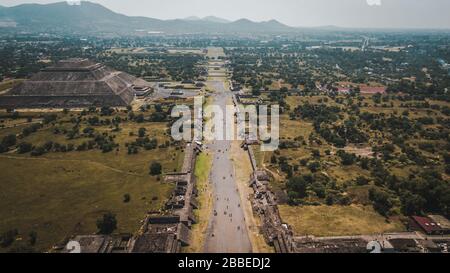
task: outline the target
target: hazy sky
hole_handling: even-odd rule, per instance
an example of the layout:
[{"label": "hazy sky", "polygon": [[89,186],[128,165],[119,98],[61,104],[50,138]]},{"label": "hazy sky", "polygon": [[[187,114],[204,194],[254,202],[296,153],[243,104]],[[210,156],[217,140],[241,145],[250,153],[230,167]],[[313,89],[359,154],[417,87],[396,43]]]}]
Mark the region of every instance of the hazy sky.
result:
[{"label": "hazy sky", "polygon": [[[137,15],[163,19],[184,18],[190,16],[197,16],[202,17],[212,15],[233,20],[244,18],[259,21],[275,19],[292,26],[318,26],[333,25],[345,27],[378,27],[383,28],[387,27],[432,28],[450,28],[450,0],[90,0],[104,5],[114,11],[129,15]],[[0,0],[0,5],[11,6],[23,3],[45,3],[58,2],[54,0]]]}]

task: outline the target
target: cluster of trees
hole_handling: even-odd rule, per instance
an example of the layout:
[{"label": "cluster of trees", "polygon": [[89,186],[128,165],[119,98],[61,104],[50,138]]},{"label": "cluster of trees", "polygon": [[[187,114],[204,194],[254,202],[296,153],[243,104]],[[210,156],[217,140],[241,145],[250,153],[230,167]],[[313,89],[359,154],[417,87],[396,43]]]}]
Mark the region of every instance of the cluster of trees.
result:
[{"label": "cluster of trees", "polygon": [[368,136],[359,129],[357,123],[351,119],[345,120],[342,125],[332,125],[337,121],[342,118],[341,112],[342,110],[336,106],[328,106],[324,104],[311,104],[307,103],[297,107],[290,115],[291,119],[296,119],[301,118],[312,121],[316,132],[317,133],[328,142],[339,148],[343,148],[349,143],[364,143],[368,141]]},{"label": "cluster of trees", "polygon": [[158,111],[150,114],[151,115],[147,118],[145,117],[143,113],[137,114],[130,112],[128,116],[128,119],[133,121],[137,123],[152,122],[165,122],[169,121],[170,115],[166,112],[163,111],[159,112]]},{"label": "cluster of trees", "polygon": [[104,154],[113,151],[119,145],[114,142],[113,136],[109,136],[105,133],[103,134],[98,134],[92,135],[93,139],[88,141],[83,142],[77,146],[71,143],[65,144],[61,144],[57,142],[48,141],[43,145],[38,146],[34,146],[30,143],[26,142],[23,142],[18,145],[18,152],[22,154],[30,152],[30,156],[41,156],[47,153],[52,152],[62,152],[62,153],[74,151],[84,151],[88,150],[97,149],[101,150]]},{"label": "cluster of trees", "polygon": [[[317,200],[324,200],[327,205],[339,204],[340,205],[350,205],[351,199],[343,193],[343,191],[336,185],[335,181],[324,175],[319,173],[316,173],[311,175],[294,176],[289,179],[286,184],[288,195],[288,200],[289,204],[293,205],[308,204],[307,198],[311,198]],[[312,201],[311,205],[320,204],[318,201]]]},{"label": "cluster of trees", "polygon": [[0,143],[0,153],[4,153],[8,151],[9,151],[10,147],[16,145],[17,140],[16,135],[11,134],[4,137],[3,138]]},{"label": "cluster of trees", "polygon": [[33,124],[31,126],[27,127],[22,130],[22,134],[25,138],[26,137],[36,132],[41,128],[42,128],[42,125],[37,123]]},{"label": "cluster of trees", "polygon": [[325,104],[314,104],[306,103],[301,105],[300,105],[294,109],[294,111],[290,114],[290,118],[294,120],[301,118],[312,121],[319,127],[322,122],[332,123],[337,121],[340,117],[341,109],[336,106],[328,106]]},{"label": "cluster of trees", "polygon": [[448,216],[450,212],[450,189],[448,181],[444,180],[441,173],[432,169],[422,171],[418,174],[412,174],[407,178],[401,178],[391,174],[384,166],[380,160],[373,159],[368,165],[371,171],[371,175],[374,180],[375,186],[379,187],[382,192],[372,192],[371,198],[377,211],[384,215],[388,215],[395,201],[399,196],[402,212],[406,215],[419,215],[425,212],[442,214]]},{"label": "cluster of trees", "polygon": [[166,52],[152,52],[138,55],[134,54],[127,55],[125,52],[121,54],[114,53],[107,55],[102,55],[97,59],[101,62],[120,71],[123,71],[138,77],[147,77],[159,79],[164,79],[170,77],[171,80],[180,81],[194,80],[205,74],[206,72],[202,67],[197,65],[202,61],[202,56],[195,54],[169,54]]},{"label": "cluster of trees", "polygon": [[[26,240],[22,240],[21,243],[26,245],[27,246],[23,245],[19,248],[21,249],[16,249],[12,248],[9,252],[15,252],[15,250],[22,250],[16,252],[21,253],[35,252],[33,248],[32,247],[37,243],[38,235],[36,231],[33,230],[28,233],[28,239]],[[20,235],[18,230],[16,229],[12,229],[0,234],[0,247],[5,248],[11,247],[19,236]],[[25,250],[27,251],[22,251]]]},{"label": "cluster of trees", "polygon": [[[119,116],[109,119],[100,119],[98,115],[89,115],[89,113],[98,113],[97,109],[92,107],[91,109],[85,111],[78,116],[70,119],[74,126],[70,129],[60,126],[55,123],[57,120],[57,115],[53,114],[42,116],[43,122],[30,125],[22,130],[22,134],[17,137],[14,135],[9,135],[0,140],[0,154],[9,151],[13,146],[17,145],[17,150],[19,154],[31,153],[32,156],[40,156],[50,152],[59,152],[82,151],[96,149],[100,149],[105,153],[110,152],[119,146],[114,141],[114,136],[107,133],[97,133],[94,126],[107,125],[111,125],[115,126],[114,132],[120,130],[119,124],[124,120]],[[83,142],[78,145],[70,144],[61,144],[50,140],[43,145],[37,146],[22,140],[19,144],[19,139],[25,138],[36,132],[44,126],[52,123],[53,134],[64,134],[70,140],[82,137],[92,139]],[[141,128],[138,133],[138,138],[133,142],[126,145],[130,154],[136,154],[140,147],[148,150],[152,150],[158,148],[165,148],[171,145],[169,141],[158,145],[157,139],[146,136],[145,128]],[[166,108],[165,110],[162,105],[158,104],[154,106],[155,110],[147,119],[143,113],[137,114],[129,110],[128,116],[129,120],[139,123],[146,121],[155,122],[163,122],[169,119]],[[108,116],[112,115],[117,111],[108,107],[104,107],[100,109],[101,116]],[[81,125],[84,120],[89,125],[81,130]],[[88,117],[82,117],[88,115]]]},{"label": "cluster of trees", "polygon": [[[139,147],[141,147],[145,149],[146,150],[153,150],[158,148],[158,142],[156,138],[149,138],[146,134],[146,129],[144,128],[140,128],[138,132],[138,137],[135,142],[127,144],[126,145],[128,149],[128,154],[137,154],[139,151]],[[160,145],[164,147],[166,146],[164,145]]]}]

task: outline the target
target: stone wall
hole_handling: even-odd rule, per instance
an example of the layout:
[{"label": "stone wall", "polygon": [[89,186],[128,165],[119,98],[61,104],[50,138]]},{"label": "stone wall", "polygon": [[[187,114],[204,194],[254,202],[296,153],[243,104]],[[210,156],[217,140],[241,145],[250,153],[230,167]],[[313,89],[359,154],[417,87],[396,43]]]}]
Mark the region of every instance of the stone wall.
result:
[{"label": "stone wall", "polygon": [[194,172],[196,158],[201,149],[194,143],[187,143],[185,150],[185,155],[181,172],[168,174],[164,180],[167,183],[175,183],[176,186],[171,196],[165,206],[166,210],[165,215],[152,215],[147,217],[141,229],[140,234],[132,239],[133,242],[129,252],[148,253],[176,253],[181,251],[181,246],[189,246],[191,237],[191,225],[196,222],[193,211],[197,208],[196,194],[195,187],[196,182]]},{"label": "stone wall", "polygon": [[270,178],[265,171],[257,168],[256,160],[251,145],[244,144],[244,148],[246,148],[250,159],[252,163],[253,173],[251,177],[249,186],[252,187],[254,193],[252,197],[252,204],[253,212],[260,217],[262,224],[260,228],[260,231],[268,245],[273,246],[276,253],[290,253],[292,249],[292,244],[293,234],[289,226],[283,223],[280,215],[278,209],[276,198],[269,188],[269,180]]}]

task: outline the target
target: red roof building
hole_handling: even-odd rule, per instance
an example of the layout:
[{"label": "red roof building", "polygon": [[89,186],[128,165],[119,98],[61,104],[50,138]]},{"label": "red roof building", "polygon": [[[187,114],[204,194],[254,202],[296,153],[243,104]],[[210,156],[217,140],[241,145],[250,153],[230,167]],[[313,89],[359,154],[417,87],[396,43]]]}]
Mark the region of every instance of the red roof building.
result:
[{"label": "red roof building", "polygon": [[412,216],[410,222],[410,228],[414,230],[422,231],[429,235],[436,235],[443,234],[443,231],[441,227],[435,222],[429,218],[427,217]]}]

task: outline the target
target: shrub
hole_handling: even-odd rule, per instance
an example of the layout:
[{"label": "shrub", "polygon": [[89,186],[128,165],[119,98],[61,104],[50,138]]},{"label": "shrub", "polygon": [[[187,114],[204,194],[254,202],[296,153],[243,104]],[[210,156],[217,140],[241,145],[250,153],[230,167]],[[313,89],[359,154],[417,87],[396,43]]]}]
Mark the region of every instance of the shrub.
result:
[{"label": "shrub", "polygon": [[10,147],[16,144],[17,140],[15,135],[11,134],[6,136],[5,136],[2,141],[1,144],[5,146],[6,147]]},{"label": "shrub", "polygon": [[162,173],[162,167],[160,163],[155,162],[151,164],[150,169],[150,175],[154,176],[159,175]]},{"label": "shrub", "polygon": [[350,154],[345,152],[345,151],[340,150],[337,154],[341,159],[342,164],[346,166],[349,166],[354,164],[357,158],[354,154]]},{"label": "shrub", "polygon": [[14,242],[15,241],[18,234],[17,228],[12,230],[10,230],[4,233],[0,236],[0,246],[4,248],[11,246]]},{"label": "shrub", "polygon": [[20,154],[24,154],[29,152],[33,149],[32,144],[24,142],[22,143],[20,143],[18,147],[18,153]]},{"label": "shrub", "polygon": [[37,240],[37,232],[33,231],[32,230],[29,234],[29,243],[32,247],[33,246],[36,244]]},{"label": "shrub", "polygon": [[44,147],[40,146],[41,147],[35,147],[31,152],[31,156],[36,156],[34,157],[40,156],[46,153],[46,151]]},{"label": "shrub", "polygon": [[117,227],[117,223],[116,216],[113,214],[109,212],[109,213],[104,214],[102,218],[97,220],[97,228],[99,229],[99,233],[102,234],[107,235],[112,233]]},{"label": "shrub", "polygon": [[125,203],[129,203],[131,199],[131,198],[130,194],[125,194],[123,197],[123,202]]},{"label": "shrub", "polygon": [[311,162],[308,166],[308,167],[310,170],[310,171],[314,173],[320,170],[321,166],[320,162],[314,161],[315,162]]}]

